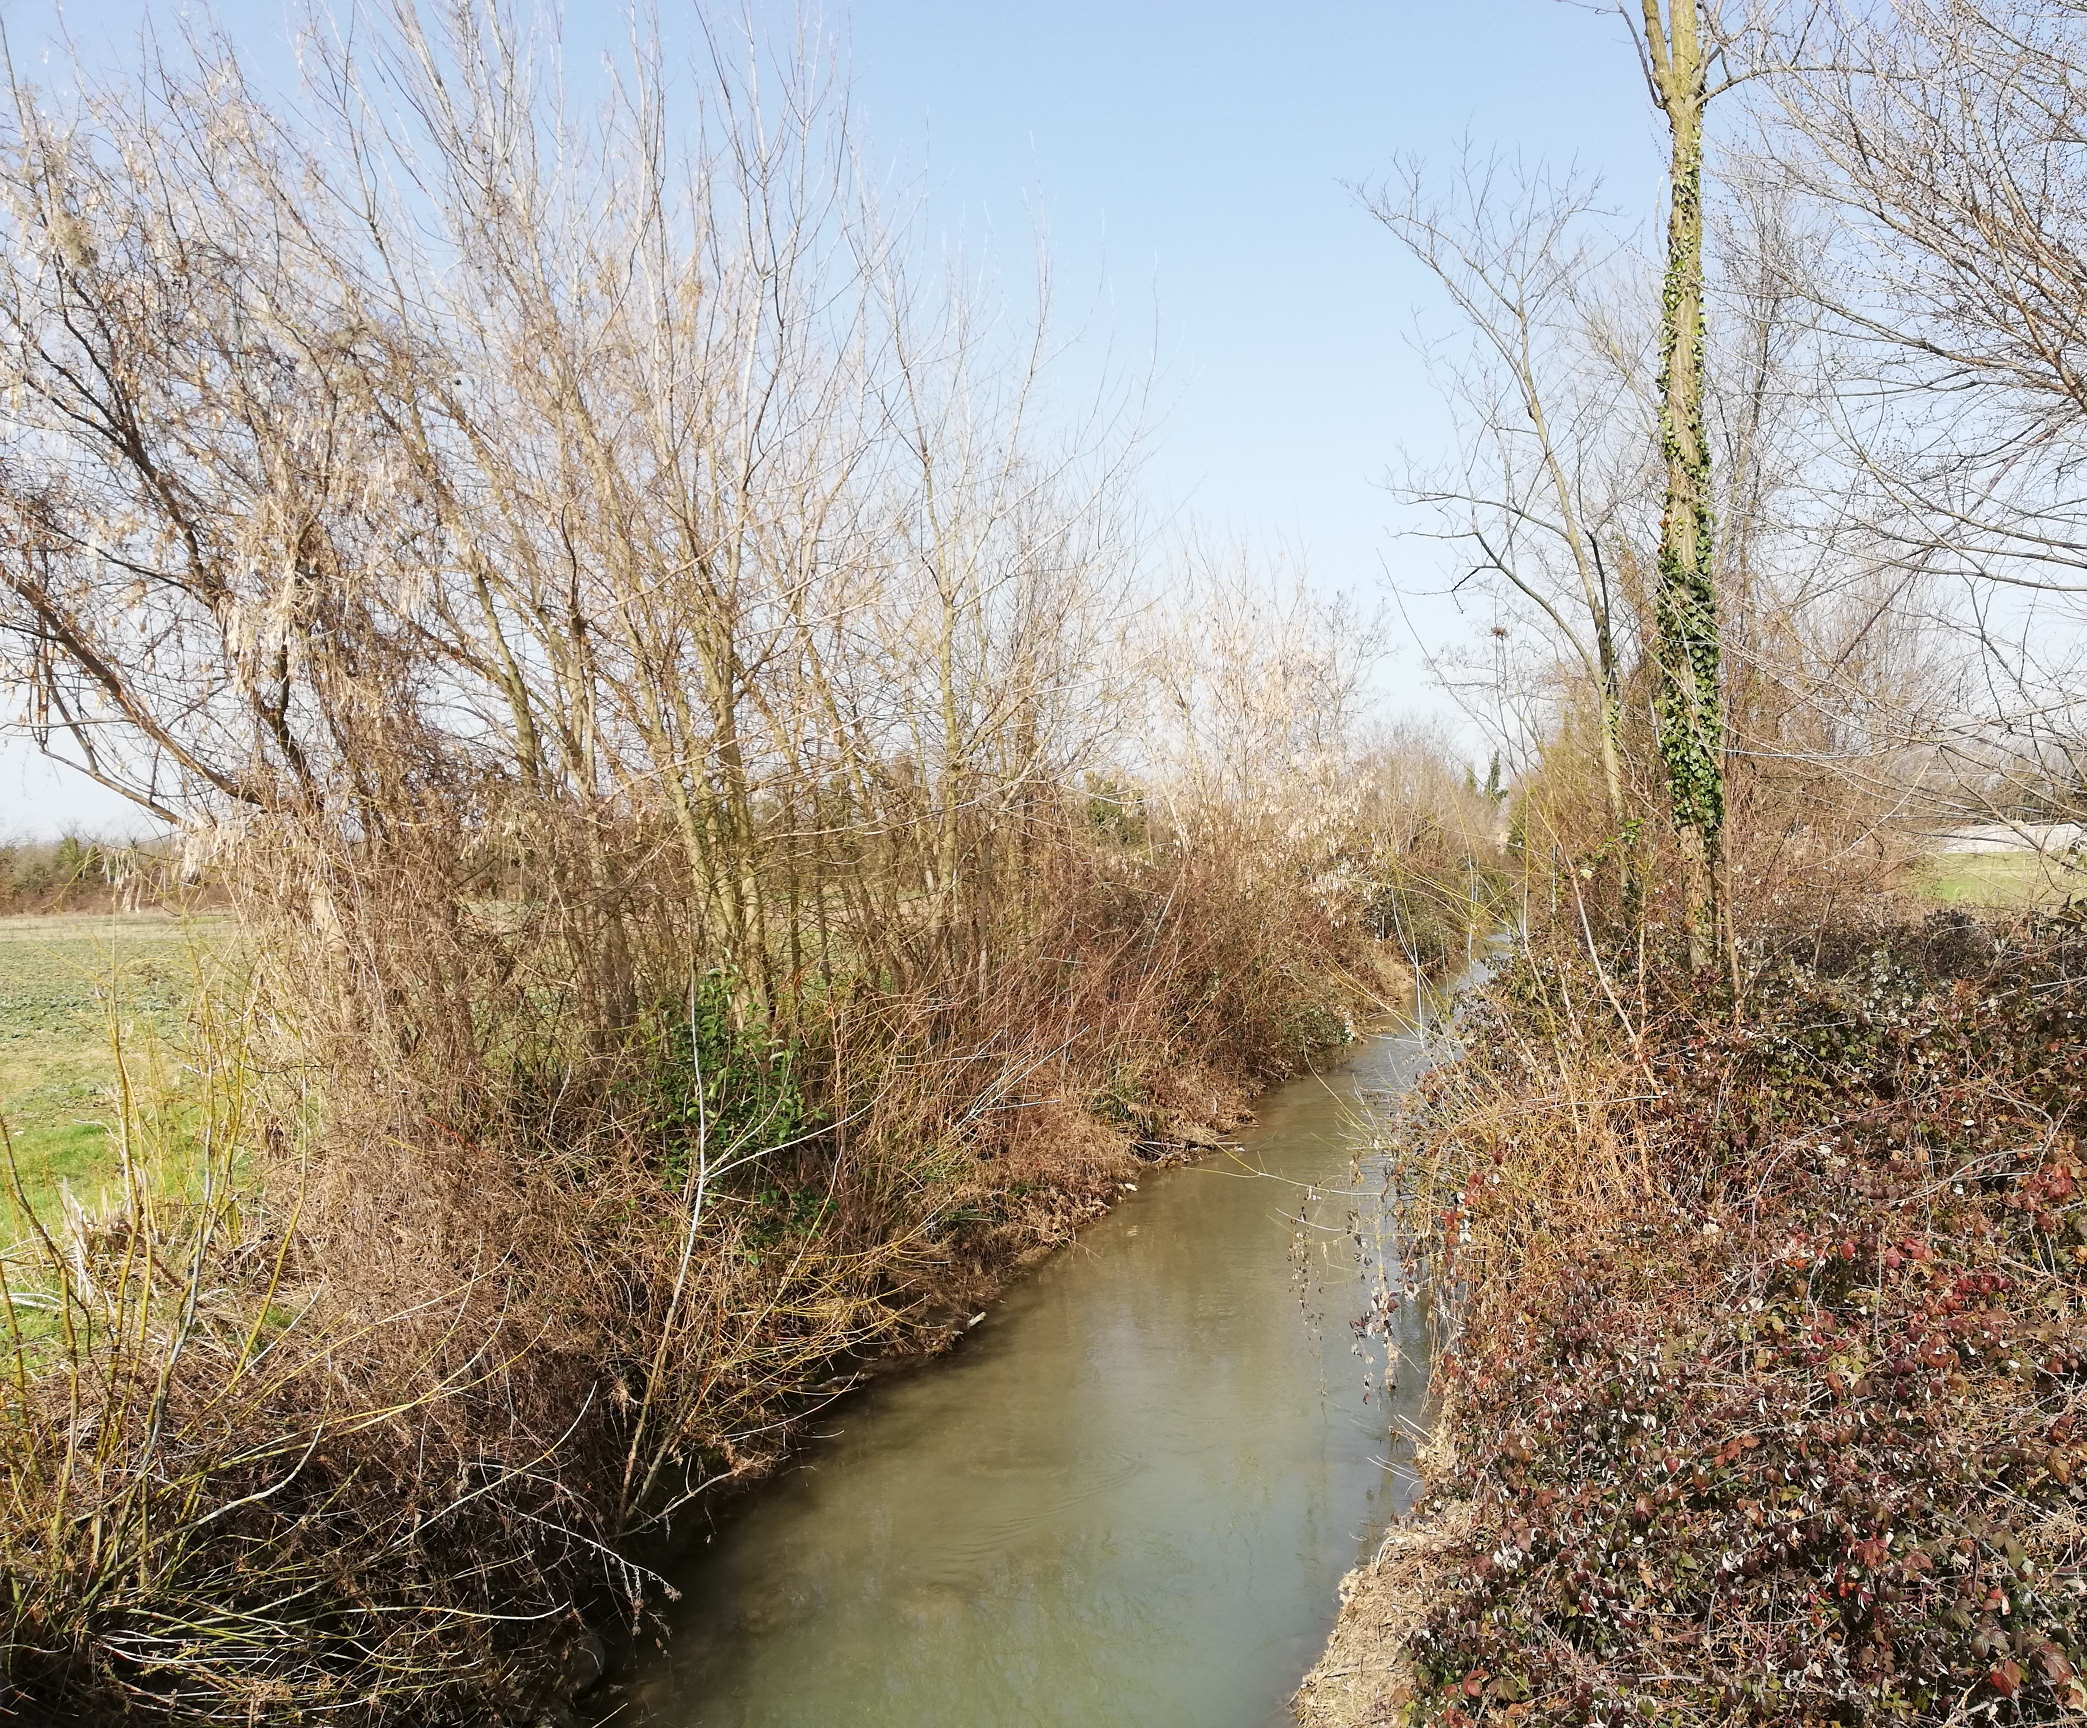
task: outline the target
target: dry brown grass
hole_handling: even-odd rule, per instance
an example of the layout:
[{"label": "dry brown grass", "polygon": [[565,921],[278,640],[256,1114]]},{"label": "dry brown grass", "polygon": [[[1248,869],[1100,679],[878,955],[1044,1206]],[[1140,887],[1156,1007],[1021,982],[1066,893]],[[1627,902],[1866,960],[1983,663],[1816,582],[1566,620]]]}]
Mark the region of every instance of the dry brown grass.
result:
[{"label": "dry brown grass", "polygon": [[[1300,892],[1294,866],[1171,843],[1103,844],[1073,822],[1043,849],[1032,880],[902,978],[843,977],[762,1010],[703,970],[702,938],[642,871],[617,874],[620,894],[514,904],[478,917],[437,886],[452,877],[359,847],[323,861],[283,846],[239,873],[257,955],[239,1017],[204,1025],[202,1083],[162,1110],[143,1097],[124,1118],[138,1151],[192,1170],[185,1199],[141,1180],[108,1218],[56,1220],[9,1276],[41,1321],[18,1340],[5,1446],[9,1695],[18,1703],[176,1723],[353,1713],[365,1721],[474,1720],[528,1712],[560,1688],[573,1615],[641,1614],[662,1586],[639,1563],[695,1496],[768,1467],[837,1361],[942,1342],[948,1309],[1097,1212],[1136,1165],[1228,1120],[1247,1091],[1307,1060],[1405,982],[1363,915]],[[326,883],[326,916],[304,915],[312,881]]]}]

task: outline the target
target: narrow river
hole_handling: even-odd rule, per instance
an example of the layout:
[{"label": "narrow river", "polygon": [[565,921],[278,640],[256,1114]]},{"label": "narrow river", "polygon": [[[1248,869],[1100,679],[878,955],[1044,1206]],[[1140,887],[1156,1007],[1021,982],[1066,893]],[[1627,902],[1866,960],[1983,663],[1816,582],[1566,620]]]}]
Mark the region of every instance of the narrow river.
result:
[{"label": "narrow river", "polygon": [[1265,1097],[1238,1153],[1151,1174],[1108,1216],[1009,1290],[948,1359],[876,1384],[830,1410],[790,1470],[735,1511],[683,1573],[666,1654],[639,1678],[630,1722],[666,1728],[1273,1728],[1332,1625],[1338,1582],[1410,1496],[1410,1479],[1387,1436],[1420,1420],[1426,1377],[1424,1326],[1410,1303],[1400,1310],[1396,1388],[1386,1395],[1382,1343],[1359,1347],[1354,1327],[1379,1279],[1400,1281],[1377,1257],[1382,1171],[1352,1172],[1358,1115],[1405,1088],[1432,1053],[1421,1035],[1374,1036],[1334,1074],[1297,1081]]}]

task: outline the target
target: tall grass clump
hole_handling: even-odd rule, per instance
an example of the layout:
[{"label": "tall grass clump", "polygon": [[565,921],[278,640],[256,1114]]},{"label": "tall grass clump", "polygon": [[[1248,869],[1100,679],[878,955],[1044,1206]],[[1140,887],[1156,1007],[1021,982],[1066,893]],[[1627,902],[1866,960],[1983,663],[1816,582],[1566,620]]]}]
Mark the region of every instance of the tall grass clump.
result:
[{"label": "tall grass clump", "polygon": [[175,1106],[132,1100],[122,1127],[185,1180],[132,1183],[107,1215],[46,1218],[8,1257],[0,1705],[164,1723],[520,1720],[593,1677],[597,1626],[641,1615],[663,1586],[645,1567],[693,1501],[766,1465],[837,1360],[944,1340],[949,1303],[1098,1208],[1118,1180],[1400,1000],[1408,954],[1440,951],[1483,892],[1488,814],[1428,741],[1365,736],[1342,616],[1286,600],[1283,623],[1186,654],[1147,628],[1112,402],[1074,425],[1044,407],[1041,333],[1017,340],[879,210],[818,53],[627,57],[598,106],[573,105],[543,44],[499,5],[398,3],[307,41],[297,102],[273,104],[208,34],[115,91],[15,92],[0,156],[0,324],[20,402],[0,490],[0,639],[53,750],[183,827],[184,867],[224,886],[239,937],[239,1012],[205,1016]]}]

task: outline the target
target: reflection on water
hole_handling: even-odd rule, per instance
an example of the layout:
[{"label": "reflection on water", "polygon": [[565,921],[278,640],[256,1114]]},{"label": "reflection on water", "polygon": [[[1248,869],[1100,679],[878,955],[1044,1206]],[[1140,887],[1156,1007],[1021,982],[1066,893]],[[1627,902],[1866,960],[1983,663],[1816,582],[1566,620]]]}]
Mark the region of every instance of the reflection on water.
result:
[{"label": "reflection on water", "polygon": [[1387,1464],[1387,1435],[1401,1416],[1417,1419],[1424,1378],[1420,1322],[1405,1309],[1404,1364],[1386,1406],[1381,1357],[1358,1357],[1353,1327],[1375,1278],[1376,1176],[1350,1180],[1358,1100],[1402,1087],[1424,1059],[1419,1038],[1377,1038],[1342,1074],[1295,1083],[1266,1098],[1239,1156],[1149,1175],[1115,1212],[1009,1292],[950,1358],[834,1407],[790,1471],[739,1510],[684,1574],[667,1655],[640,1679],[633,1719],[657,1728],[1270,1728],[1330,1629],[1338,1580],[1407,1497],[1409,1480]]}]

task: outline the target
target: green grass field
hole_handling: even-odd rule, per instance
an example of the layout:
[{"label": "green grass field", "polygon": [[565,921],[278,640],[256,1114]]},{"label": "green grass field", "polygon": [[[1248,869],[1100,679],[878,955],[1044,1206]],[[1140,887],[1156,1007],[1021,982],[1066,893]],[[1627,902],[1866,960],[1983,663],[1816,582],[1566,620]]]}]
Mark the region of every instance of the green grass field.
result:
[{"label": "green grass field", "polygon": [[[6,1123],[23,1189],[41,1214],[63,1186],[91,1207],[118,1168],[110,1131],[118,1095],[119,1061],[136,1076],[151,1067],[165,1034],[177,1025],[213,936],[209,923],[185,925],[160,915],[78,916],[0,918],[0,1120]],[[23,1220],[10,1192],[0,1197],[0,1237],[13,1237]]]},{"label": "green grass field", "polygon": [[2074,896],[2087,896],[2087,869],[2069,867],[2054,857],[2024,851],[1940,854],[1921,864],[1916,877],[1920,891],[1930,899],[1974,908],[2017,909],[2035,905],[2057,905]]}]

